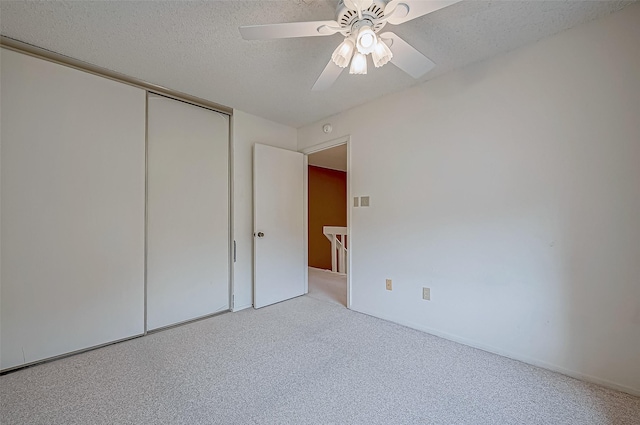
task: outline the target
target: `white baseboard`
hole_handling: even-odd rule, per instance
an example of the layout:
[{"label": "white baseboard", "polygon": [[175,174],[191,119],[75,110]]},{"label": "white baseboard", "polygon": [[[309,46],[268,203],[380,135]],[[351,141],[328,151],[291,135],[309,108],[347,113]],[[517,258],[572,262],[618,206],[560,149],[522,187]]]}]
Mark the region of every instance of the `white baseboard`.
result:
[{"label": "white baseboard", "polygon": [[368,315],[392,322],[434,335],[442,338],[505,357],[563,374],[567,376],[620,391],[636,396],[640,396],[640,389],[631,388],[608,380],[571,370],[537,359],[528,357],[517,353],[513,353],[502,349],[481,343],[477,341],[433,329],[420,324],[400,319],[387,315],[381,315],[351,306],[352,310]]}]

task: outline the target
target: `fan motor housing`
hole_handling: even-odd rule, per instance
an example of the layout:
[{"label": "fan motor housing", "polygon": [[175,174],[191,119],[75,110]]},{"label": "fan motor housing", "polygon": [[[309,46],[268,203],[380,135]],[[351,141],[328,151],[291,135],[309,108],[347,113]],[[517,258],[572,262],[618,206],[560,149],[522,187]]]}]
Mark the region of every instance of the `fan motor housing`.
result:
[{"label": "fan motor housing", "polygon": [[380,22],[374,25],[371,24],[384,16],[384,9],[389,0],[374,0],[372,4],[366,9],[362,11],[362,19],[359,19],[357,12],[346,7],[343,0],[340,0],[337,7],[337,16],[336,20],[342,28],[347,28],[348,30],[346,34],[347,36],[356,31],[363,25],[372,25],[372,30],[377,33],[385,24],[384,22]]}]

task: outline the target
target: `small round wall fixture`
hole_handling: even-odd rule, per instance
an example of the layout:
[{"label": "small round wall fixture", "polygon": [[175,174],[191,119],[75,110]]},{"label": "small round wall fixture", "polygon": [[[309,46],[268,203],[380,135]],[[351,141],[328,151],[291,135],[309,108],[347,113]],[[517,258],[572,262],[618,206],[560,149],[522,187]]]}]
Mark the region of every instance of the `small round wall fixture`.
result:
[{"label": "small round wall fixture", "polygon": [[332,128],[331,124],[324,124],[322,128],[324,133],[328,134],[331,133],[332,129]]}]

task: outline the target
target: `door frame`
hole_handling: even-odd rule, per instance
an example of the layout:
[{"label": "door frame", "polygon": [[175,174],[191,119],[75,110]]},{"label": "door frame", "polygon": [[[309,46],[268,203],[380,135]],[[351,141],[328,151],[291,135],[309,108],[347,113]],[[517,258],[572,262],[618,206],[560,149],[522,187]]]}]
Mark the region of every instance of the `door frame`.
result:
[{"label": "door frame", "polygon": [[[352,212],[351,193],[351,136],[347,135],[311,146],[299,151],[305,155],[304,192],[305,214],[304,220],[305,230],[305,243],[307,247],[305,251],[305,266],[308,270],[308,234],[309,230],[308,215],[308,155],[314,153],[342,145],[347,145],[347,226],[349,251],[352,249],[352,245],[351,216]],[[347,308],[351,310],[352,300],[351,290],[352,274],[352,257],[351,252],[349,252],[347,264]],[[305,281],[305,293],[308,293],[308,277]]]}]

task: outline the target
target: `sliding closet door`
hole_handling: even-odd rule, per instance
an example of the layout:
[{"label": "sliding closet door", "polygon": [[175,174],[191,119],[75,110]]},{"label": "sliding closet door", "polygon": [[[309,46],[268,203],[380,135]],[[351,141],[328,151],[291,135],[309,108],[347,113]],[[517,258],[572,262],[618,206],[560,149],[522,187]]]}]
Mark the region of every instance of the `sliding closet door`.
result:
[{"label": "sliding closet door", "polygon": [[1,48],[1,158],[0,337],[2,370],[141,334],[144,330],[144,229],[145,91],[83,72]]},{"label": "sliding closet door", "polygon": [[151,330],[171,325],[229,309],[229,160],[228,116],[182,102],[150,94],[148,100],[148,191],[147,258],[147,329]]}]

